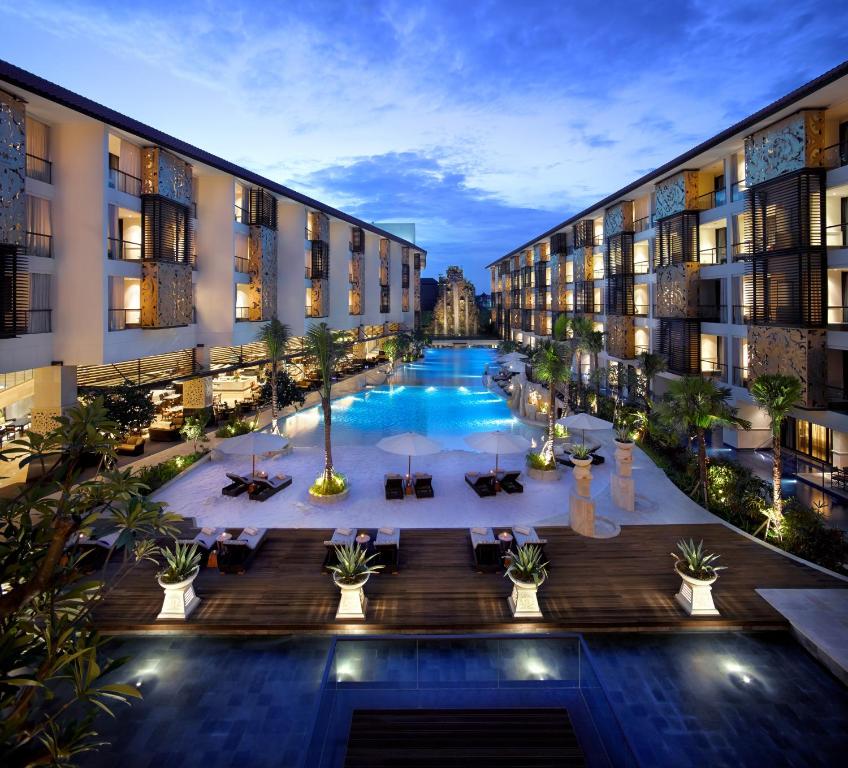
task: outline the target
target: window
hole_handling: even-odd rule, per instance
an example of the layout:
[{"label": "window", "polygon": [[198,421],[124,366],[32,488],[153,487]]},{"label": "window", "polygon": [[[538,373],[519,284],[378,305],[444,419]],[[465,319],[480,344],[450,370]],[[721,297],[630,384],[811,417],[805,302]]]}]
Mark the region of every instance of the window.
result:
[{"label": "window", "polygon": [[27,218],[26,231],[27,253],[31,256],[44,257],[48,258],[52,256],[52,236],[51,205],[49,200],[31,195],[26,195],[26,210]]},{"label": "window", "polygon": [[840,124],[839,131],[839,140],[840,166],[848,165],[848,122],[844,122]]},{"label": "window", "polygon": [[726,262],[727,256],[727,227],[721,227],[716,229],[715,233],[716,263],[722,263]]},{"label": "window", "polygon": [[28,333],[46,333],[51,331],[51,275],[32,273],[30,277],[30,305],[27,330]]},{"label": "window", "polygon": [[27,115],[26,120],[26,176],[47,183],[52,183],[52,165],[50,161],[49,140],[49,126]]},{"label": "window", "polygon": [[797,419],[790,417],[787,421],[783,442],[785,446],[798,452],[829,464],[832,445],[832,430],[821,425],[812,423],[802,419]]}]

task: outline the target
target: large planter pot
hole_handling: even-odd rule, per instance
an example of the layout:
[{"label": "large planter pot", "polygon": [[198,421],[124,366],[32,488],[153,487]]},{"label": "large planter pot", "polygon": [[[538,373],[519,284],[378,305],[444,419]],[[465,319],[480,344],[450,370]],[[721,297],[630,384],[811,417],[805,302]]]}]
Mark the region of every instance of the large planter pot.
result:
[{"label": "large planter pot", "polygon": [[322,504],[332,504],[347,498],[349,494],[349,483],[342,492],[337,494],[327,495],[314,494],[310,489],[309,493],[311,501]]},{"label": "large planter pot", "polygon": [[591,470],[592,458],[581,459],[575,458],[572,454],[571,460],[574,465],[573,474],[577,489],[577,493],[581,496],[588,498],[591,496],[591,481],[592,477]]},{"label": "large planter pot", "polygon": [[164,597],[162,609],[156,619],[186,620],[199,604],[200,600],[195,593],[193,583],[199,572],[198,566],[189,577],[179,583],[165,583],[157,576],[157,581],[164,591]]},{"label": "large planter pot", "polygon": [[624,442],[617,440],[613,440],[616,447],[614,456],[615,455],[617,474],[623,477],[628,477],[632,475],[632,466],[633,458],[632,454],[634,442]]},{"label": "large planter pot", "polygon": [[557,481],[560,477],[560,473],[558,469],[539,469],[528,466],[526,469],[526,473],[530,478],[544,482],[553,481]]},{"label": "large planter pot", "polygon": [[367,599],[363,588],[369,577],[368,574],[353,584],[341,583],[334,574],[333,578],[340,591],[340,599],[336,615],[336,620],[365,619],[365,612],[367,605]]},{"label": "large planter pot", "polygon": [[682,580],[680,588],[675,597],[677,601],[690,616],[713,616],[720,615],[715,607],[711,593],[712,585],[716,580],[717,576],[707,579],[697,579],[685,571],[680,565],[676,563],[675,570]]},{"label": "large planter pot", "polygon": [[532,582],[525,582],[518,580],[509,572],[508,575],[513,584],[513,589],[511,594],[508,598],[508,603],[515,618],[541,618],[543,614],[540,609],[537,596],[538,586]]}]

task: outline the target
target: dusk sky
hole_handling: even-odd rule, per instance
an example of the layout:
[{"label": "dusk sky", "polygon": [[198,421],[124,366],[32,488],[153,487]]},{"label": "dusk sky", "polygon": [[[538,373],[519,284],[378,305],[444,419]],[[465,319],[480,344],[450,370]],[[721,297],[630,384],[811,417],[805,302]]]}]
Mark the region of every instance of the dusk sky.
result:
[{"label": "dusk sky", "polygon": [[419,241],[430,253],[426,275],[435,276],[449,264],[463,265],[481,291],[489,289],[484,264],[847,58],[846,1],[792,2],[461,2],[194,2],[103,3],[0,0],[1,58],[367,220],[416,222]]}]

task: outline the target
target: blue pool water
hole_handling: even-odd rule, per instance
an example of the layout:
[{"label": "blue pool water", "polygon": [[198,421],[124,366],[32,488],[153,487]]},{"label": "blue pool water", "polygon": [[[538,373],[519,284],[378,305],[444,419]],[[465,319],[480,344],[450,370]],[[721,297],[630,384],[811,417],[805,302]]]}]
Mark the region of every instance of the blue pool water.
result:
[{"label": "blue pool water", "polygon": [[[446,449],[466,448],[464,437],[475,432],[502,430],[518,433],[533,441],[538,440],[543,430],[524,424],[513,416],[503,398],[489,391],[482,383],[482,375],[487,365],[494,362],[496,351],[485,349],[427,349],[423,360],[402,366],[386,385],[334,400],[332,413],[333,443],[340,445],[371,445],[385,436],[405,432],[416,432],[430,436]],[[316,406],[304,410],[286,419],[285,430],[296,446],[319,446],[323,439],[323,419],[320,407]]]}]

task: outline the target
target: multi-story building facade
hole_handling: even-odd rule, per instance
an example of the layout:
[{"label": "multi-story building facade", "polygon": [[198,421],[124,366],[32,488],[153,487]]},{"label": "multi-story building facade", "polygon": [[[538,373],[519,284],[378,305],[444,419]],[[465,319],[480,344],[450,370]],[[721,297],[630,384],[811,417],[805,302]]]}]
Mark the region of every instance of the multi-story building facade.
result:
[{"label": "multi-story building facade", "polygon": [[489,264],[495,320],[500,336],[532,345],[548,333],[560,312],[589,317],[605,335],[604,363],[610,388],[627,389],[642,351],[660,352],[667,358],[669,376],[704,374],[731,388],[741,415],[753,421],[752,431],[724,430],[725,443],[742,449],[768,445],[768,419],[752,404],[747,385],[762,372],[794,373],[804,384],[804,397],[787,425],[784,442],[800,460],[800,469],[840,467],[848,465],[848,319],[848,62],[790,94]]},{"label": "multi-story building facade", "polygon": [[77,385],[164,381],[263,358],[265,349],[255,341],[261,323],[275,316],[290,326],[293,336],[302,336],[312,323],[323,321],[363,347],[402,327],[413,328],[420,306],[420,275],[427,252],[410,242],[111,110],[6,63],[0,61],[0,405],[8,419],[31,407],[32,427],[39,430],[76,399]]},{"label": "multi-story building facade", "polygon": [[452,337],[475,336],[479,331],[479,312],[475,298],[474,284],[465,279],[462,268],[455,266],[449,266],[445,275],[440,275],[438,283],[438,296],[433,313],[432,332],[434,336]]}]

